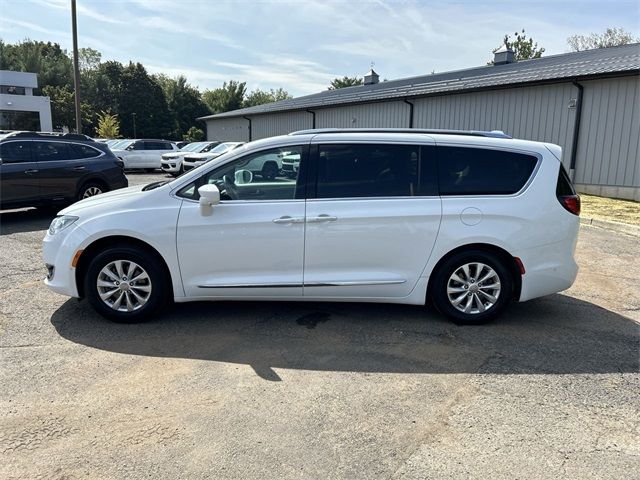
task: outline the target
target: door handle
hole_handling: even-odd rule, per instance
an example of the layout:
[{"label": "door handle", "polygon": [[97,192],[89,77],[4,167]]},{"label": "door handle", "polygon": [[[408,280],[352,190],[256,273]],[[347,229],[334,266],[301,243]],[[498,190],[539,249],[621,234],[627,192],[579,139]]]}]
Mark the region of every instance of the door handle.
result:
[{"label": "door handle", "polygon": [[73,167],[72,170],[76,171],[80,171],[85,170],[86,167],[84,166],[75,166],[77,167]]},{"label": "door handle", "polygon": [[296,218],[289,216],[283,216],[281,217],[273,220],[273,223],[278,224],[295,224],[302,223],[304,222],[304,218]]},{"label": "door handle", "polygon": [[37,169],[28,169],[23,172],[26,174],[34,174],[39,172],[39,170]]},{"label": "door handle", "polygon": [[322,214],[315,217],[314,217],[307,219],[308,224],[309,223],[319,223],[335,221],[337,220],[337,217],[326,214]]}]

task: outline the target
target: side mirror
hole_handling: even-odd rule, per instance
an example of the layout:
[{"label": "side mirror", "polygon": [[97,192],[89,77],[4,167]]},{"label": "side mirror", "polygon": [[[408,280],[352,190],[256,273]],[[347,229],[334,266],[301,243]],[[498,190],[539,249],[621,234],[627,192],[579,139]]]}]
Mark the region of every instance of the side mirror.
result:
[{"label": "side mirror", "polygon": [[220,194],[219,190],[216,185],[212,184],[208,184],[202,186],[198,188],[198,192],[200,196],[199,202],[200,206],[212,206],[218,204],[220,201]]},{"label": "side mirror", "polygon": [[253,179],[253,175],[251,171],[247,170],[237,170],[234,175],[235,179],[235,184],[238,185],[248,184],[252,182]]}]

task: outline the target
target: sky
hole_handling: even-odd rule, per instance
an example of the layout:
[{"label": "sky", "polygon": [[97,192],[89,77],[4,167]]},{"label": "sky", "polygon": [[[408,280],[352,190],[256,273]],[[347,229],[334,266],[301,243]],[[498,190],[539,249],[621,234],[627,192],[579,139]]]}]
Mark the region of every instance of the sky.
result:
[{"label": "sky", "polygon": [[[296,97],[325,90],[332,79],[339,76],[363,76],[373,64],[381,79],[394,79],[484,65],[492,56],[491,51],[499,46],[505,34],[524,29],[549,55],[568,52],[566,40],[569,35],[603,31],[608,27],[622,27],[639,37],[640,33],[640,1],[591,0],[569,1],[424,1],[356,0],[347,1],[313,0],[296,1],[166,0],[77,0],[79,47],[92,47],[101,52],[103,60],[139,61],[152,73],[165,73],[171,76],[183,75],[201,90],[218,87],[230,79],[246,82],[248,90],[283,88]],[[72,51],[70,0],[0,0],[0,38],[6,42],[16,42],[27,38],[58,43]]]}]

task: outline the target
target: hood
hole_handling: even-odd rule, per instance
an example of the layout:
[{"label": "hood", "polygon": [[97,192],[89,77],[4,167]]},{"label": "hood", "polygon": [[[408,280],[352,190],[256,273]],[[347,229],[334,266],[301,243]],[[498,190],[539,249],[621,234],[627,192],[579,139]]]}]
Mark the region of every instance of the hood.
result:
[{"label": "hood", "polygon": [[[139,185],[116,190],[91,197],[79,201],[67,207],[59,212],[59,215],[69,214],[71,215],[75,215],[84,210],[90,208],[105,204],[123,201],[133,199],[147,193],[142,191],[145,185]],[[156,191],[154,190],[150,190],[149,192]]]},{"label": "hood", "polygon": [[222,155],[222,153],[215,153],[207,152],[205,153],[197,153],[189,154],[185,155],[190,159],[197,160],[203,160],[215,158]]},{"label": "hood", "polygon": [[167,159],[174,159],[178,158],[183,157],[190,154],[192,152],[176,152],[172,153],[163,154],[160,158]]}]

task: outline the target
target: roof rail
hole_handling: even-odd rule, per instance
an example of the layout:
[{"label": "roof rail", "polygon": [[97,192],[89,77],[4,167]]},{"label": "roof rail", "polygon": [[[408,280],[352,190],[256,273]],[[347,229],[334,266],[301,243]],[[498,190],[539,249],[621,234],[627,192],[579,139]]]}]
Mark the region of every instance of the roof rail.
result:
[{"label": "roof rail", "polygon": [[13,137],[40,138],[60,138],[72,140],[93,141],[93,138],[83,134],[71,133],[47,132],[21,131],[12,131],[7,134]]},{"label": "roof rail", "polygon": [[403,128],[324,128],[320,129],[310,129],[297,131],[289,133],[289,135],[322,134],[329,133],[397,133],[420,134],[442,134],[451,135],[472,136],[498,138],[511,139],[512,137],[499,130],[488,131],[472,130],[426,129]]}]

